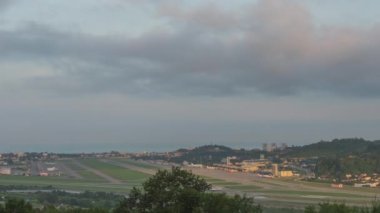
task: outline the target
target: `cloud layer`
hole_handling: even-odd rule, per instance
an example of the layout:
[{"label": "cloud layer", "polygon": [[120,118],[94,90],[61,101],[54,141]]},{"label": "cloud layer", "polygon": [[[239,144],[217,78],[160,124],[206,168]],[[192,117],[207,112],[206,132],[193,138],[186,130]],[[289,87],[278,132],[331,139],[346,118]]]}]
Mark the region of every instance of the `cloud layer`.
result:
[{"label": "cloud layer", "polygon": [[2,9],[7,6],[8,6],[8,4],[12,1],[8,0],[0,0],[0,9]]},{"label": "cloud layer", "polygon": [[[380,33],[380,26],[376,25],[365,29],[357,29],[345,27],[316,26],[310,13],[305,7],[293,1],[263,0],[237,11],[227,9],[212,3],[196,7],[185,7],[181,4],[157,3],[157,18],[164,21],[165,25],[136,37],[120,36],[98,36],[90,34],[61,31],[55,27],[42,26],[37,23],[13,30],[0,29],[0,63],[32,63],[34,70],[45,69],[44,74],[28,74],[20,84],[25,88],[64,94],[107,92],[137,95],[226,96],[254,94],[289,95],[312,92],[325,92],[337,95],[360,97],[380,97],[380,91]],[[24,70],[13,75],[26,75]],[[7,1],[0,1],[0,7]]]}]

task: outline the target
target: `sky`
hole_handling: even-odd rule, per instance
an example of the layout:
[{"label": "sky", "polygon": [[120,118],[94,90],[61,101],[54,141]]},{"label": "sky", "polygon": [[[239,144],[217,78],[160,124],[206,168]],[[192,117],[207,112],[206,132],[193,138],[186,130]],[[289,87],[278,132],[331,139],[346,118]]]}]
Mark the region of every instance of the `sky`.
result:
[{"label": "sky", "polygon": [[43,151],[66,152],[101,151],[168,151],[183,147],[190,148],[206,144],[219,144],[237,148],[258,148],[263,143],[287,143],[291,145],[300,145],[337,138],[361,137],[371,140],[380,139],[380,15],[377,10],[380,6],[377,0],[354,1],[338,0],[238,0],[234,1],[218,0],[82,0],[75,1],[40,0],[0,0],[0,152],[15,151]]}]

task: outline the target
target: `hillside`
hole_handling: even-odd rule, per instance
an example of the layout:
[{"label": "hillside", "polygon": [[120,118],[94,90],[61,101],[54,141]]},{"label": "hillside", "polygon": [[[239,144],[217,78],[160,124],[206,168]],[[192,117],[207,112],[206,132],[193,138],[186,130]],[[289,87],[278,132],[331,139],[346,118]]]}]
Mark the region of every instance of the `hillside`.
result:
[{"label": "hillside", "polygon": [[287,155],[289,157],[311,157],[315,156],[319,158],[316,165],[315,172],[315,176],[340,180],[344,179],[346,174],[358,175],[361,174],[372,174],[380,172],[380,141],[369,141],[358,138],[354,138],[350,139],[336,139],[330,142],[323,141],[313,144],[293,148]]},{"label": "hillside", "polygon": [[336,157],[343,156],[351,154],[357,154],[362,153],[369,152],[374,148],[370,148],[376,146],[376,149],[380,150],[380,145],[379,141],[372,142],[372,141],[365,140],[361,138],[351,138],[347,139],[335,139],[331,141],[322,141],[308,145],[297,147],[292,147],[283,157],[314,157],[312,156],[319,157]]},{"label": "hillside", "polygon": [[258,158],[261,152],[257,150],[248,150],[240,149],[236,150],[225,146],[215,145],[206,145],[204,146],[198,147],[191,150],[186,150],[182,149],[175,151],[181,153],[183,155],[170,158],[171,162],[181,163],[185,161],[193,163],[199,163],[206,164],[219,163],[225,158],[229,156],[236,156],[240,159],[245,159]]},{"label": "hillside", "polygon": [[305,157],[303,158],[318,157],[317,170],[318,175],[337,176],[352,171],[353,173],[368,172],[380,172],[380,160],[377,156],[380,151],[380,141],[371,141],[360,138],[350,138],[346,139],[335,139],[331,141],[322,141],[312,144],[301,146],[294,146],[281,150],[277,150],[270,152],[254,149],[253,150],[235,149],[226,146],[214,145],[208,145],[197,147],[193,149],[179,149],[170,153],[169,155],[150,155],[136,158],[144,159],[159,160],[164,160],[180,164],[184,162],[209,165],[216,163],[221,163],[223,159],[229,156],[236,156],[238,161],[249,159],[258,159],[260,154],[264,154],[266,158],[271,158],[275,161],[281,162],[280,158]]},{"label": "hillside", "polygon": [[308,145],[288,147],[286,150],[276,150],[272,152],[257,150],[233,149],[225,146],[213,145],[202,146],[191,150],[180,149],[175,152],[182,152],[182,155],[170,159],[170,161],[180,163],[184,161],[195,163],[203,163],[205,164],[218,162],[222,159],[228,156],[235,156],[242,160],[246,159],[259,158],[260,154],[265,154],[266,157],[272,157],[279,156],[284,158],[295,157],[310,157],[329,158],[342,157],[350,155],[368,155],[372,153],[380,153],[380,141],[371,141],[360,138],[350,138],[346,139],[335,139],[331,141],[322,141]]}]

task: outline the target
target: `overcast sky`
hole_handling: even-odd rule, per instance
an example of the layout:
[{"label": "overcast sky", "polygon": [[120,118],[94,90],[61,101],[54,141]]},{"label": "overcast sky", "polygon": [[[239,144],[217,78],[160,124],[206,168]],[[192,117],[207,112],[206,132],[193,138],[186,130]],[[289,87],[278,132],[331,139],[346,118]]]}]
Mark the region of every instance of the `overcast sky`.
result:
[{"label": "overcast sky", "polygon": [[247,148],[260,147],[261,143],[274,142],[298,145],[337,138],[360,137],[372,140],[380,138],[380,18],[380,1],[313,0],[224,0],[79,0],[75,1],[43,0],[0,0],[0,151],[61,151],[65,152],[113,150],[123,151],[168,150],[205,144],[218,144]]}]

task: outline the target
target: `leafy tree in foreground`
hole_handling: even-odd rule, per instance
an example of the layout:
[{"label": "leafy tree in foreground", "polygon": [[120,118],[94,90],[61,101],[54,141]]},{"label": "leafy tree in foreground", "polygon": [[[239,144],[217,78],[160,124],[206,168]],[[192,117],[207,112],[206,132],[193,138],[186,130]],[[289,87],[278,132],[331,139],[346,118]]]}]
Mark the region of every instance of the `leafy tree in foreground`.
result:
[{"label": "leafy tree in foreground", "polygon": [[177,167],[173,167],[171,171],[162,170],[158,172],[144,183],[142,189],[137,188],[133,188],[130,193],[128,198],[121,202],[119,206],[114,211],[114,213],[127,213],[131,212],[142,213],[148,212],[163,213],[202,213],[204,212],[211,213],[215,212],[222,213],[226,212],[231,213],[248,213],[263,212],[260,206],[254,205],[253,199],[239,196],[230,197],[224,194],[217,194],[207,193],[206,191],[211,189],[211,185],[207,184],[205,180],[187,171],[181,169]]}]

